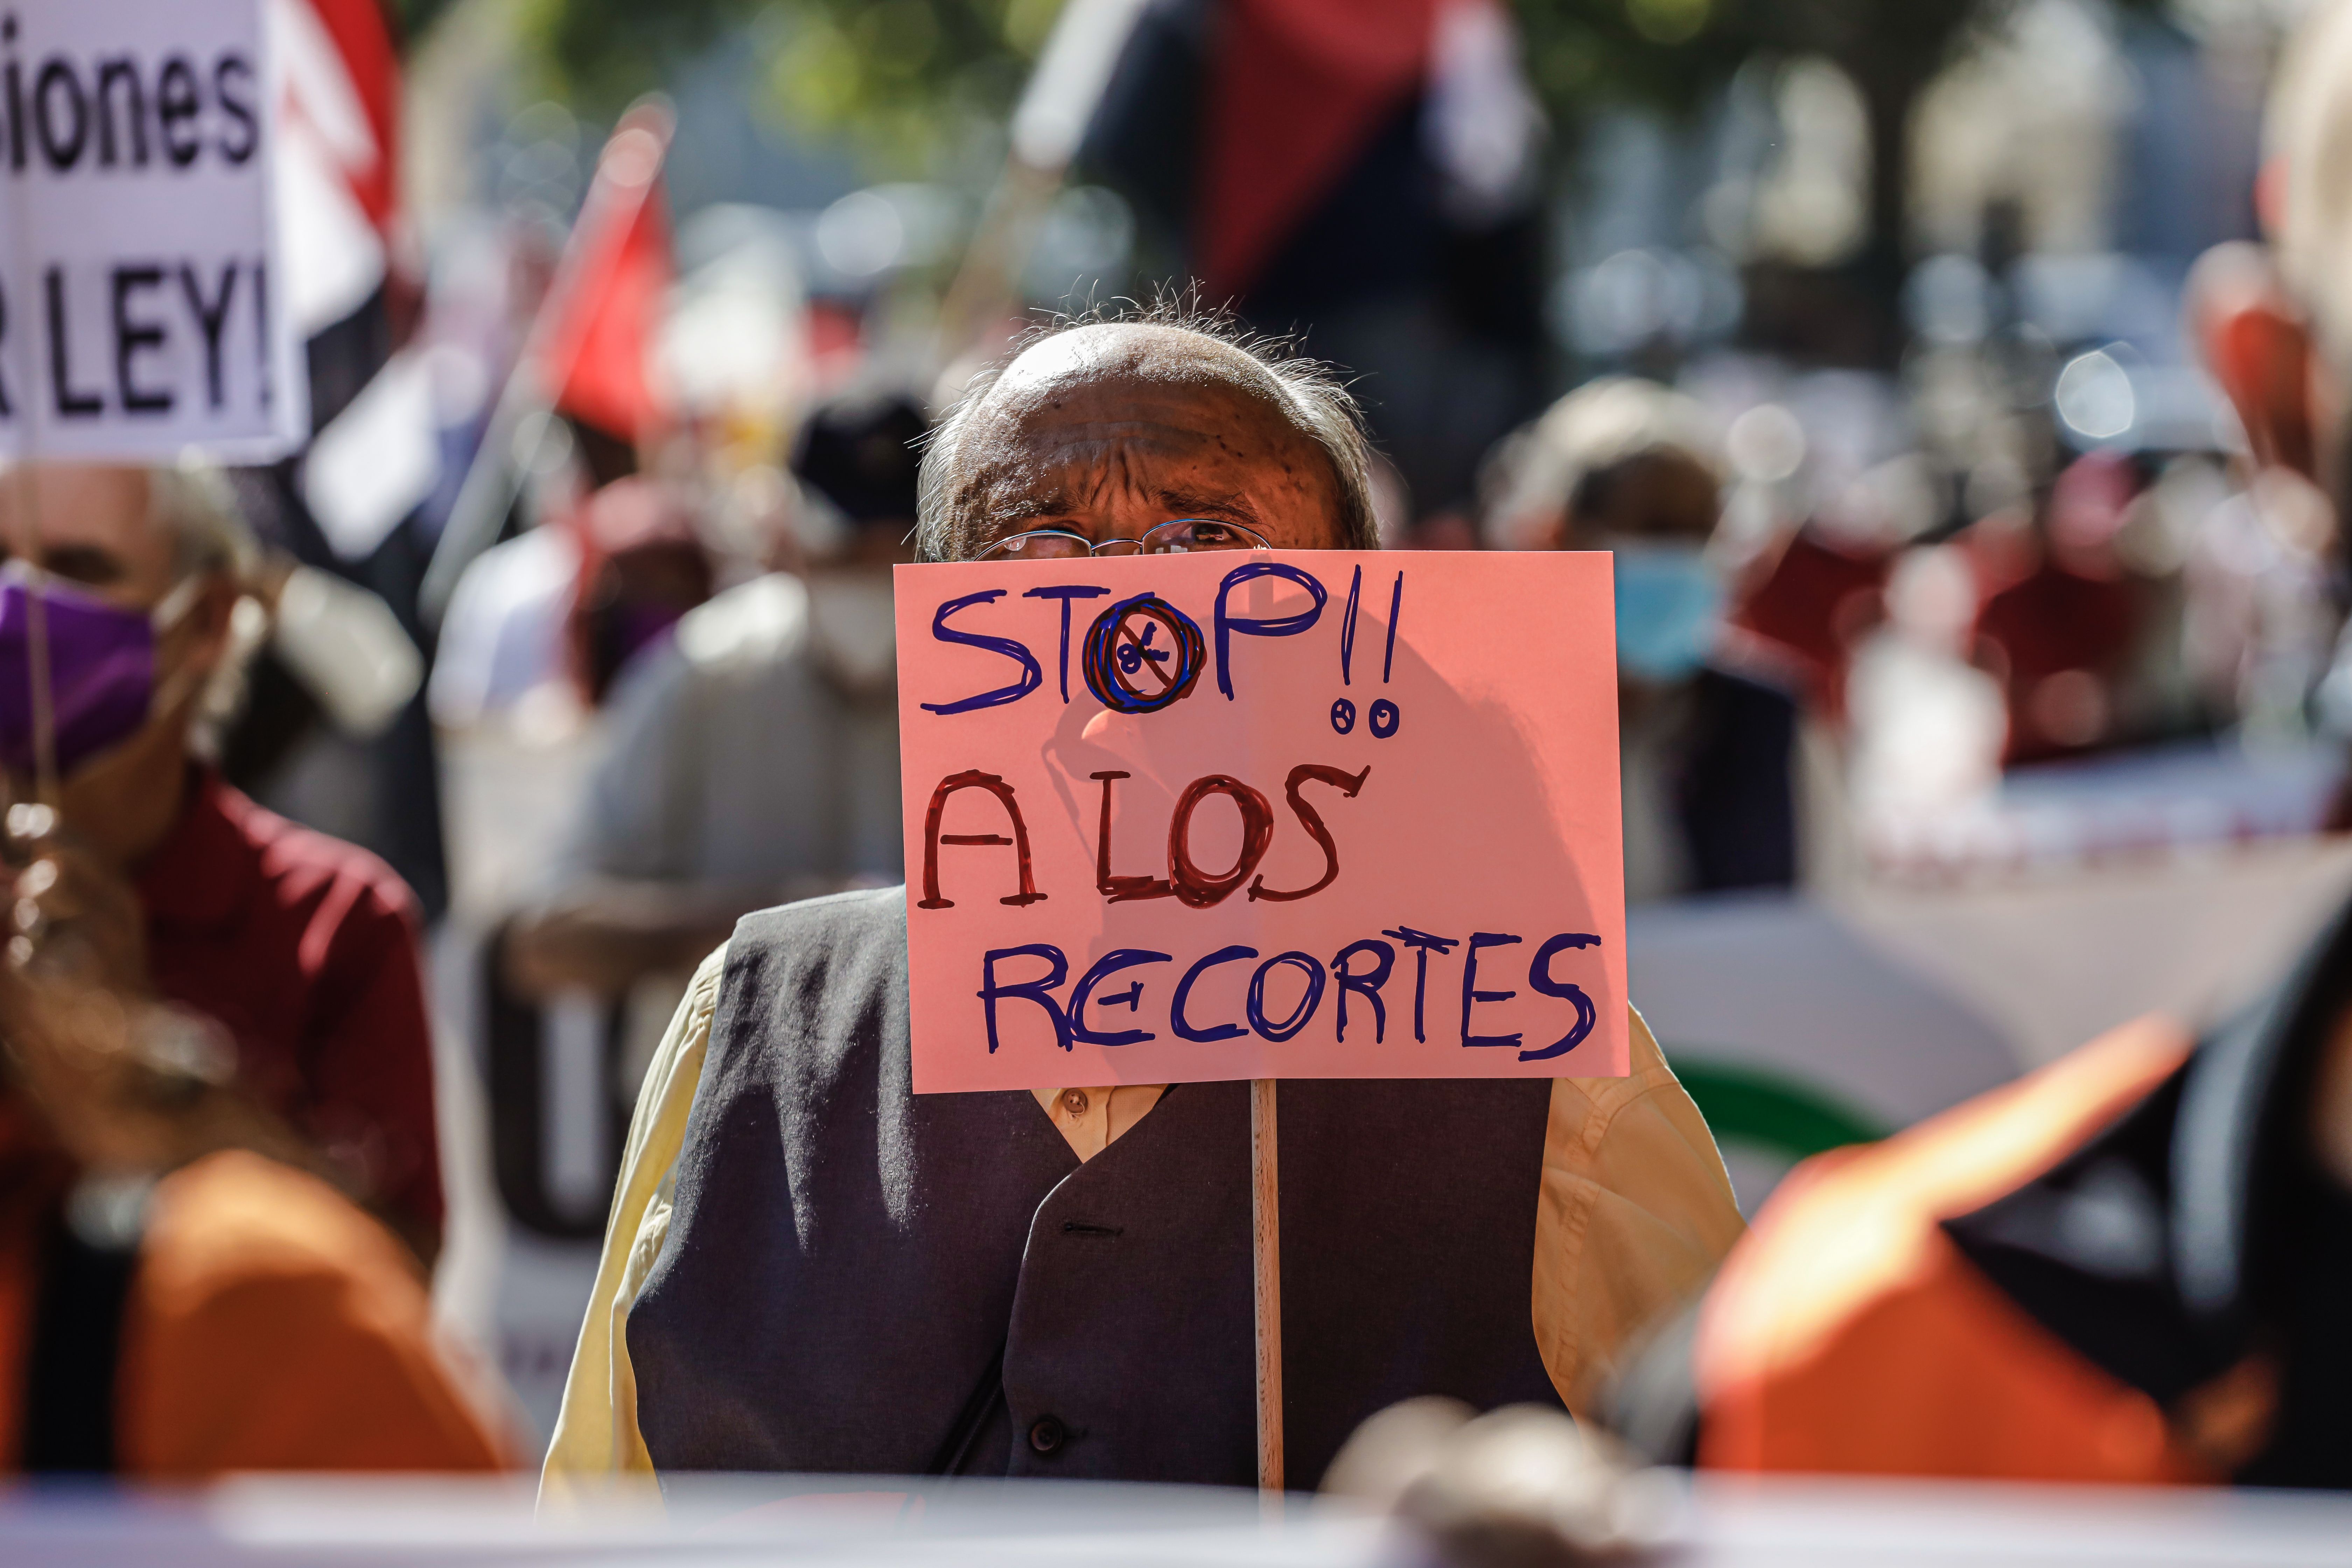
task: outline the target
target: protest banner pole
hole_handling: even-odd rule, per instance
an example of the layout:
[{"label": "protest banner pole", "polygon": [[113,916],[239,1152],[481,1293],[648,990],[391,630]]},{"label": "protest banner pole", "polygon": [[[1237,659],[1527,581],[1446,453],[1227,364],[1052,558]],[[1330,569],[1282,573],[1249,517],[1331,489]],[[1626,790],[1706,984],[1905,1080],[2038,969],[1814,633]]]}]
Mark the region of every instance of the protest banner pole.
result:
[{"label": "protest banner pole", "polygon": [[[29,591],[26,594],[27,659],[36,803],[53,810],[58,805],[60,795],[56,757],[53,689],[50,676],[51,652],[45,597],[38,591]],[[46,552],[39,514],[38,488],[33,467],[33,441],[28,419],[26,438],[16,459],[16,487],[26,533],[26,553],[35,574],[34,584],[37,589],[46,570]]]},{"label": "protest banner pole", "polygon": [[1272,1500],[1279,1497],[1285,1487],[1278,1175],[1276,1079],[1259,1079],[1251,1081],[1251,1130],[1255,1369],[1258,1488]]},{"label": "protest banner pole", "polygon": [[[26,617],[26,678],[28,681],[36,803],[54,812],[61,802],[56,759],[51,654],[45,595],[39,591],[47,558],[39,511],[38,484],[34,468],[37,419],[29,405],[23,415],[22,434],[14,465],[18,504],[26,533],[26,556],[35,576],[25,596]],[[17,280],[29,277],[34,269],[26,248],[29,226],[17,200],[8,216],[12,244],[9,261]],[[11,184],[12,196],[21,190],[21,184]]]},{"label": "protest banner pole", "polygon": [[529,416],[550,414],[572,370],[571,360],[551,367],[542,365],[555,330],[594,258],[590,249],[608,235],[618,245],[653,195],[675,131],[675,114],[667,99],[656,94],[641,98],[626,110],[602,149],[582,209],[572,224],[549,286],[535,307],[520,350],[505,378],[456,496],[419,588],[419,604],[427,626],[436,630],[466,566],[495,542],[522,483],[522,462],[514,448]]}]

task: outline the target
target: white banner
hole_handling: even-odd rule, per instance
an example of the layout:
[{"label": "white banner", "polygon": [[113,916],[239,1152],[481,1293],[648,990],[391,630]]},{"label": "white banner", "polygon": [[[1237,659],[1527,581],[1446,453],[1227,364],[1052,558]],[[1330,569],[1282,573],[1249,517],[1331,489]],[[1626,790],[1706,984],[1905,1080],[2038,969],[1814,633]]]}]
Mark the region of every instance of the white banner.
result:
[{"label": "white banner", "polygon": [[226,460],[260,460],[292,450],[309,433],[301,345],[290,332],[277,247],[270,175],[276,79],[266,56],[260,0],[0,0],[0,455],[130,460],[168,458],[193,447]]}]

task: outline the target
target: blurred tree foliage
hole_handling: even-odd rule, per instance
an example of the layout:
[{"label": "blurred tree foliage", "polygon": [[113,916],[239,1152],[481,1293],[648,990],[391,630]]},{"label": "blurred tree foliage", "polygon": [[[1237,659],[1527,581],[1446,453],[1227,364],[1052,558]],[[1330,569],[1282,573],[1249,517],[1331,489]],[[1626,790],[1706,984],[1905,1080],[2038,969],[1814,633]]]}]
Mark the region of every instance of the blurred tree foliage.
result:
[{"label": "blurred tree foliage", "polygon": [[[880,174],[918,174],[973,146],[975,129],[1002,122],[1044,42],[1063,0],[522,0],[549,89],[599,115],[662,81],[679,62],[734,32],[756,53],[772,111],[803,130],[857,148]],[[1674,110],[1696,108],[1757,53],[1827,55],[1853,79],[1868,108],[1875,156],[1869,225],[1878,263],[1894,260],[1905,208],[1903,140],[1910,107],[1970,23],[1996,16],[2013,0],[1509,0],[1522,26],[1528,74],[1564,132],[1600,107],[1637,100]],[[388,0],[413,31],[457,0]],[[2121,0],[2152,7],[2162,0]]]},{"label": "blurred tree foliage", "polygon": [[395,37],[404,42],[418,37],[443,13],[451,8],[456,0],[382,0],[384,11],[394,28]]},{"label": "blurred tree foliage", "polygon": [[[523,0],[550,88],[589,110],[605,112],[664,79],[678,62],[739,28],[760,56],[775,110],[809,131],[846,140],[897,173],[967,134],[972,115],[999,118],[1014,100],[1062,0]],[[1570,127],[1599,106],[1634,100],[1681,110],[1697,104],[1758,50],[1826,54],[1851,73],[1874,106],[1905,104],[1944,59],[1959,27],[2007,0],[1510,0],[1523,26],[1529,73],[1559,124]],[[413,35],[454,0],[387,0]]]},{"label": "blurred tree foliage", "polygon": [[[803,131],[849,144],[881,174],[916,174],[964,149],[976,125],[1002,123],[1049,31],[1062,0],[529,0],[530,35],[551,90],[591,113],[604,114],[660,82],[679,64],[733,33],[752,50],[768,90],[767,109]],[[406,0],[409,5],[436,5],[445,0]]]},{"label": "blurred tree foliage", "polygon": [[[782,112],[812,128],[846,136],[887,156],[906,151],[918,121],[952,136],[964,110],[1003,114],[1042,46],[1063,0],[527,0],[531,36],[553,89],[585,108],[607,111],[661,81],[680,60],[747,26]],[[1637,100],[1682,109],[1700,100],[1759,47],[1829,53],[1852,68],[1877,56],[1939,55],[1957,22],[1994,0],[1512,0],[1525,33],[1530,74],[1557,119],[1567,124],[1602,104]],[[412,36],[457,0],[387,0]]]},{"label": "blurred tree foliage", "polygon": [[[1883,273],[1898,265],[1907,203],[1906,132],[1910,111],[1920,92],[1950,58],[1963,29],[2006,8],[2004,0],[1527,0],[1518,6],[1531,40],[1531,63],[1547,100],[1556,103],[1579,89],[1552,74],[1564,68],[1628,74],[1639,68],[1653,98],[1706,93],[1755,54],[1820,55],[1833,60],[1856,85],[1867,111],[1873,156],[1864,268]],[[1591,46],[1592,17],[1621,21],[1631,36]]]}]

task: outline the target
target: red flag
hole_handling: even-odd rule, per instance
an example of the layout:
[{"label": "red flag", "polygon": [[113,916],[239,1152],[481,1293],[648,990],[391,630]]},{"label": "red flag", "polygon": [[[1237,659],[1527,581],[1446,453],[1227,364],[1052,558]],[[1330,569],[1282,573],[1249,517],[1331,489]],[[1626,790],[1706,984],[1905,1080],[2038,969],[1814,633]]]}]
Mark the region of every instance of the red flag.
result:
[{"label": "red flag", "polygon": [[635,441],[658,429],[667,420],[667,402],[653,375],[648,358],[675,269],[658,175],[673,126],[667,110],[641,105],[625,115],[601,153],[595,175],[543,313],[537,368],[555,408],[617,437]]},{"label": "red flag", "polygon": [[397,56],[378,0],[306,0],[334,47],[351,94],[369,132],[365,144],[348,138],[339,163],[352,195],[379,235],[389,237],[397,203],[398,116],[401,84]]},{"label": "red flag", "polygon": [[1208,89],[1208,124],[1198,226],[1201,270],[1212,299],[1220,300],[1246,289],[1296,226],[1360,153],[1388,115],[1421,86],[1429,69],[1438,0],[1223,0]]},{"label": "red flag", "polygon": [[398,218],[399,62],[377,0],[272,0],[267,13],[281,84],[279,150],[276,175],[289,306],[306,336],[347,317],[383,283],[392,265]]}]

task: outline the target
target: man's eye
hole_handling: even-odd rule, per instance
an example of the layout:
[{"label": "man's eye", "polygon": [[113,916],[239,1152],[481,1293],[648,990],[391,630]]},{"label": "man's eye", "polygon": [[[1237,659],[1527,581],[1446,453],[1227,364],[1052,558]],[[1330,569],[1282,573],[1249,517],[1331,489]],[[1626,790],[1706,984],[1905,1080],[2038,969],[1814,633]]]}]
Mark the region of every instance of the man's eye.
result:
[{"label": "man's eye", "polygon": [[100,549],[79,546],[61,546],[47,552],[47,569],[57,577],[90,586],[107,586],[121,580],[128,574],[122,563],[110,552]]},{"label": "man's eye", "polygon": [[1234,526],[1215,521],[1202,521],[1191,524],[1186,531],[1185,549],[1210,551],[1247,548],[1251,542],[1248,536]]}]

